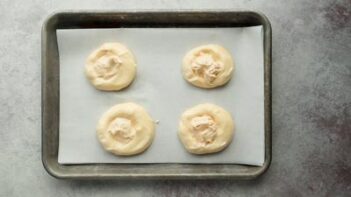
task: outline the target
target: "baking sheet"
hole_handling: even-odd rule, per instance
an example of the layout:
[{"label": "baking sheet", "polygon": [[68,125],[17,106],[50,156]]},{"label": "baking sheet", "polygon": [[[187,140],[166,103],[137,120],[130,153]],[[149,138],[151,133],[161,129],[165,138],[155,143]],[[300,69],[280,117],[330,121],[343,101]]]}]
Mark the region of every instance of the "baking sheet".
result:
[{"label": "baking sheet", "polygon": [[[233,28],[130,28],[108,29],[83,29],[57,30],[60,61],[60,116],[59,149],[58,162],[62,164],[89,163],[235,163],[261,166],[264,161],[264,84],[263,47],[262,26],[255,27]],[[144,106],[153,118],[159,122],[156,128],[156,136],[150,148],[142,154],[130,157],[121,157],[115,156],[103,150],[97,139],[95,129],[100,116],[113,105],[124,102],[135,102]],[[236,128],[233,141],[228,148],[217,154],[198,156],[187,153],[178,139],[177,133],[179,118],[183,111],[190,107],[205,102],[214,103],[226,109],[232,114]],[[84,74],[84,66],[87,56],[104,42],[121,42],[131,49],[137,60],[137,77],[130,87],[120,92],[105,92],[96,90],[88,81]],[[232,80],[225,87],[208,90],[193,87],[184,80],[181,73],[181,64],[183,56],[191,49],[199,45],[213,43],[222,45],[232,53],[236,66]]]}]

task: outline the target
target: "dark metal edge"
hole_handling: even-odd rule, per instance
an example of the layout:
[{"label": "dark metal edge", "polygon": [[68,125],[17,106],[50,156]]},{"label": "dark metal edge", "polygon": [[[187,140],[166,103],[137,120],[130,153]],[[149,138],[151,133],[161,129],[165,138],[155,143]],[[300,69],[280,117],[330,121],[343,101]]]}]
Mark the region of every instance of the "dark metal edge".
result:
[{"label": "dark metal edge", "polygon": [[56,26],[57,18],[58,13],[54,13],[47,17],[44,22],[42,26],[41,33],[41,60],[42,68],[41,77],[42,81],[41,94],[42,103],[41,101],[41,109],[42,117],[41,115],[42,125],[42,163],[46,171],[52,176],[56,178],[62,178],[62,173],[57,170],[57,164],[50,159],[49,154],[49,147],[47,147],[48,141],[47,143],[48,138],[45,136],[46,132],[49,128],[48,123],[49,125],[49,120],[47,114],[49,113],[47,109],[50,107],[47,102],[48,92],[47,86],[48,82],[48,78],[49,70],[47,61],[48,61],[47,51],[49,50],[48,45],[49,26]]}]

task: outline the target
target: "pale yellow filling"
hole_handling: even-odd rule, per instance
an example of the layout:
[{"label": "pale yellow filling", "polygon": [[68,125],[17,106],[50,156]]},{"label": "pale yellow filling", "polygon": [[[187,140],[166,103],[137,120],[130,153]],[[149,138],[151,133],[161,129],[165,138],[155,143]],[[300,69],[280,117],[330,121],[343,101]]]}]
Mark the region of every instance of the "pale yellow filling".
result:
[{"label": "pale yellow filling", "polygon": [[136,130],[133,128],[132,123],[130,119],[122,118],[116,118],[115,120],[110,126],[108,130],[108,131],[113,137],[116,141],[123,143],[127,143],[132,140],[135,136],[136,134]]},{"label": "pale yellow filling", "polygon": [[211,143],[215,140],[216,136],[216,132],[217,128],[215,123],[213,119],[210,116],[206,115],[202,115],[204,116],[199,116],[192,118],[191,122],[193,135],[196,140],[204,146],[205,146]]},{"label": "pale yellow filling", "polygon": [[97,77],[101,77],[105,79],[108,79],[117,74],[119,68],[122,64],[123,63],[120,57],[108,51],[103,51],[101,55],[96,62],[95,66],[94,64],[94,69],[97,74]]},{"label": "pale yellow filling", "polygon": [[217,77],[220,72],[223,71],[223,63],[219,62],[220,61],[215,61],[212,55],[208,53],[203,53],[201,52],[195,59],[191,65],[193,72],[197,75],[203,78],[204,78],[207,83],[212,83]]}]

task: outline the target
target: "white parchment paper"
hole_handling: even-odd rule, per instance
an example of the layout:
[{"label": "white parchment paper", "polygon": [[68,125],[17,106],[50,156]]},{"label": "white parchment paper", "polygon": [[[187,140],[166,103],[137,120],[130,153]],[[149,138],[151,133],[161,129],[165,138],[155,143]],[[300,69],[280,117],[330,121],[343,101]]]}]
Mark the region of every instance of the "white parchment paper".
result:
[{"label": "white parchment paper", "polygon": [[[57,30],[60,61],[60,106],[59,163],[65,164],[84,163],[233,163],[253,165],[262,165],[264,161],[264,116],[263,49],[262,26],[257,27],[235,28],[134,28]],[[103,150],[97,139],[95,129],[100,116],[112,106],[124,102],[135,102],[145,107],[154,120],[159,120],[156,130],[156,136],[150,148],[142,154],[130,157],[121,157],[115,156]],[[178,138],[177,134],[179,118],[183,111],[193,106],[205,102],[210,102],[223,107],[232,114],[236,127],[233,141],[229,147],[220,153],[202,156],[198,156],[187,153]],[[84,73],[84,67],[87,56],[104,42],[119,42],[125,44],[134,54],[137,60],[137,77],[130,87],[120,92],[105,92],[96,90],[88,81]],[[221,44],[230,51],[233,56],[236,66],[232,80],[225,87],[208,90],[197,88],[187,83],[183,78],[181,72],[181,64],[183,56],[192,48],[209,43]]]}]

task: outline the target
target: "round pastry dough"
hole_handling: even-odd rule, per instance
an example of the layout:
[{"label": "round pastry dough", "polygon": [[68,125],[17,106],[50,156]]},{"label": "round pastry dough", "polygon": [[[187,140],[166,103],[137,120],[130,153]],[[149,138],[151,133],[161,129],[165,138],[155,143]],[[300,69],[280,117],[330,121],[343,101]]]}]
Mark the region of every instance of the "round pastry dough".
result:
[{"label": "round pastry dough", "polygon": [[118,104],[109,109],[107,112],[105,112],[99,121],[97,127],[97,135],[100,142],[105,149],[110,152],[116,155],[134,155],[142,152],[148,148],[151,144],[154,138],[154,133],[155,127],[154,122],[144,108],[134,103],[125,103],[121,104]]},{"label": "round pastry dough", "polygon": [[182,114],[181,119],[179,125],[179,137],[188,152],[195,154],[205,154],[218,152],[226,148],[230,143],[233,137],[234,123],[230,114],[226,110],[216,105],[207,103],[205,104],[201,104],[187,110]]},{"label": "round pastry dough", "polygon": [[183,60],[182,72],[185,79],[192,84],[198,87],[205,88],[212,88],[224,85],[231,79],[234,68],[233,60],[230,54],[226,49],[221,46],[213,44],[205,45],[193,49],[186,54]]},{"label": "round pastry dough", "polygon": [[87,59],[86,65],[85,69],[87,77],[92,84],[99,90],[111,91],[115,91],[120,90],[128,86],[132,82],[135,77],[136,73],[136,63],[135,59],[133,55],[129,49],[123,45],[119,43],[106,43],[91,53]]}]

